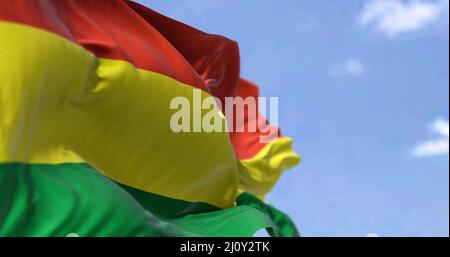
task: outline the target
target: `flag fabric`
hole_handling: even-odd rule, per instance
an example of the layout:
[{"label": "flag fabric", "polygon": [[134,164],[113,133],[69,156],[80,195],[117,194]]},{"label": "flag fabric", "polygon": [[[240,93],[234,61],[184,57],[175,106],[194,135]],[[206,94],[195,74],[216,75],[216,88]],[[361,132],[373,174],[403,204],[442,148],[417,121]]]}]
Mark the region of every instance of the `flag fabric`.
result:
[{"label": "flag fabric", "polygon": [[[241,78],[239,72],[239,51],[237,43],[221,36],[204,33],[131,1],[115,0],[90,1],[86,0],[19,0],[0,2],[0,236],[63,236],[72,233],[82,236],[250,236],[263,227],[273,236],[297,236],[298,232],[289,217],[266,203],[264,198],[284,171],[296,165],[301,159],[292,151],[292,140],[282,136],[277,127],[272,142],[262,143],[257,139],[264,133],[261,129],[254,132],[175,133],[170,130],[170,100],[181,95],[192,101],[194,90],[201,89],[201,99],[213,96],[223,99],[230,96],[258,97],[258,87]],[[270,126],[262,115],[245,114],[245,127],[254,122]]]}]

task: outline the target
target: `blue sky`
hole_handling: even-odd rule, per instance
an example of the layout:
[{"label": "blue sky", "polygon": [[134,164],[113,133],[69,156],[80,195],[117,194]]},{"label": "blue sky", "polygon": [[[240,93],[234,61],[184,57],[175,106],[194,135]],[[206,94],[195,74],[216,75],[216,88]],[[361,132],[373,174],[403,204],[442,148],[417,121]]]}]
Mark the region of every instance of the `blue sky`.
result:
[{"label": "blue sky", "polygon": [[227,36],[240,44],[242,76],[260,85],[262,96],[279,96],[280,122],[284,136],[294,137],[296,150],[303,158],[302,163],[296,168],[285,173],[268,199],[272,204],[289,213],[305,236],[365,236],[369,233],[376,233],[382,236],[449,236],[449,124],[449,43],[448,0],[342,0],[338,1],[280,0],[179,0],[175,1],[139,1],[157,11],[207,32]]}]

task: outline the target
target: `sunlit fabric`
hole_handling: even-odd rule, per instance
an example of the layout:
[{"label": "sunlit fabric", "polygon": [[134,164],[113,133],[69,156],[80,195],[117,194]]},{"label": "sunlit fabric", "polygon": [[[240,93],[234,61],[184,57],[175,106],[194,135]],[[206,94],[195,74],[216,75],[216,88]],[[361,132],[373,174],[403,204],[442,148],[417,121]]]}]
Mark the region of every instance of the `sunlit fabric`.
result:
[{"label": "sunlit fabric", "polygon": [[[239,77],[239,54],[237,44],[226,38],[201,32],[130,1],[90,1],[86,0],[64,1],[53,0],[31,1],[0,1],[0,236],[64,236],[72,232],[82,236],[251,236],[261,228],[267,228],[273,236],[297,236],[298,232],[288,216],[265,203],[263,198],[272,188],[283,171],[296,165],[300,159],[292,150],[292,140],[281,136],[277,128],[273,142],[261,143],[256,139],[262,131],[249,133],[225,132],[174,133],[169,126],[171,114],[170,101],[180,95],[192,100],[194,90],[200,89],[202,99],[212,96],[222,99],[227,96],[258,97],[257,87]],[[246,115],[245,124],[261,122],[270,126],[262,115]]]}]

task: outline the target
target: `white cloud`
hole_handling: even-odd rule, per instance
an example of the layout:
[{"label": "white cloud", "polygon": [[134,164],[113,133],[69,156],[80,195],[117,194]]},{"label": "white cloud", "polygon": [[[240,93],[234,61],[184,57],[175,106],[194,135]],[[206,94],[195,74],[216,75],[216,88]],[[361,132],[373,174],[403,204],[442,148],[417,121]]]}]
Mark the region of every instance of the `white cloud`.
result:
[{"label": "white cloud", "polygon": [[449,138],[449,121],[439,120],[437,120],[431,127],[433,131],[439,134],[444,137]]},{"label": "white cloud", "polygon": [[402,33],[416,31],[422,29],[439,20],[444,14],[448,14],[449,0],[396,0],[372,0],[366,4],[362,13],[359,18],[359,23],[365,26],[372,24],[380,31],[390,38]]},{"label": "white cloud", "polygon": [[449,155],[449,121],[441,120],[436,120],[430,127],[431,131],[440,136],[440,138],[435,139],[426,141],[416,146],[413,150],[413,155],[416,157],[425,157],[443,155]]},{"label": "white cloud", "polygon": [[365,236],[368,237],[380,237],[379,234],[375,233],[369,233]]},{"label": "white cloud", "polygon": [[357,77],[363,76],[365,72],[365,68],[364,65],[361,60],[355,58],[351,58],[342,63],[333,66],[331,69],[330,73],[333,75],[345,75]]}]

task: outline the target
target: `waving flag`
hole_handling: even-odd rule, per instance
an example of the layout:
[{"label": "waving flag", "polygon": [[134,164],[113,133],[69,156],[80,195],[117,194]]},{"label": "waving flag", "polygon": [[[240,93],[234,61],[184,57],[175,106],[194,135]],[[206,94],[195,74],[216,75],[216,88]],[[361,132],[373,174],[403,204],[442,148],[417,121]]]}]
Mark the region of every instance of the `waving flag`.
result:
[{"label": "waving flag", "polygon": [[[45,0],[19,1],[0,1],[0,236],[64,236],[72,232],[82,236],[250,236],[264,227],[274,236],[296,236],[298,231],[287,216],[264,202],[264,197],[271,189],[283,171],[296,165],[300,159],[292,150],[291,139],[282,137],[277,128],[272,142],[260,143],[257,138],[265,132],[259,130],[252,132],[174,133],[169,127],[172,111],[169,107],[172,99],[181,95],[192,101],[194,90],[200,89],[202,99],[212,96],[222,99],[229,96],[258,97],[257,86],[240,78],[238,45],[234,42],[221,36],[207,34],[170,19],[131,1]],[[247,113],[244,126],[258,122],[270,127],[264,116]]]}]

